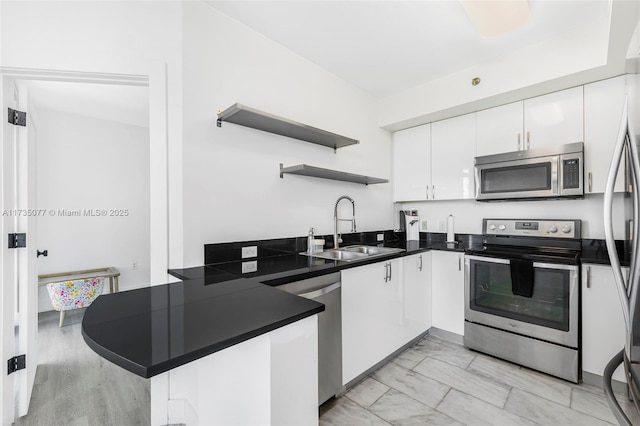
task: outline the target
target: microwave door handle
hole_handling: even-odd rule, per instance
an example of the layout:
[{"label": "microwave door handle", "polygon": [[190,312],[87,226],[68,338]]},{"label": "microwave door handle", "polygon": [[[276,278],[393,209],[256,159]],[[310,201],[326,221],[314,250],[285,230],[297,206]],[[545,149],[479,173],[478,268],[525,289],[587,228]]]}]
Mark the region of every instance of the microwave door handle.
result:
[{"label": "microwave door handle", "polygon": [[559,172],[559,168],[560,169],[559,164],[561,160],[561,156],[554,156],[551,162],[551,177],[552,195],[559,195],[559,188],[558,190],[559,185],[558,183],[560,179]]}]

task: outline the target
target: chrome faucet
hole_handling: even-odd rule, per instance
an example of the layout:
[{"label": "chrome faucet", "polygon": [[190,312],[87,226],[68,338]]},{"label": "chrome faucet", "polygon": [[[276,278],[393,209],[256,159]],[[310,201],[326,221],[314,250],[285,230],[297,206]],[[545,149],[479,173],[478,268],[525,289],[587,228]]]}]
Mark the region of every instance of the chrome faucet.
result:
[{"label": "chrome faucet", "polygon": [[[337,199],[334,209],[334,236],[333,234],[334,242],[334,249],[339,248],[339,244],[343,242],[341,238],[338,235],[338,221],[350,221],[352,224],[351,233],[356,232],[355,209],[355,202],[350,196],[343,195]],[[342,199],[349,200],[352,204],[352,219],[339,219],[337,209],[338,209],[338,205]]]}]

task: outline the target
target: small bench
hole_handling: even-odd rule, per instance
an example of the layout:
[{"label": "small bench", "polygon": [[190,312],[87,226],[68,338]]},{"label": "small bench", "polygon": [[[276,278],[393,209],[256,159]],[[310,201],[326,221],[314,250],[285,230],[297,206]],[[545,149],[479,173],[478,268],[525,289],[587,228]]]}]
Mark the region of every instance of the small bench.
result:
[{"label": "small bench", "polygon": [[38,286],[46,286],[53,305],[56,310],[60,311],[60,319],[59,326],[62,327],[66,310],[87,307],[101,294],[103,290],[104,280],[109,279],[109,285],[111,293],[119,291],[119,285],[118,280],[120,273],[116,268],[112,267],[49,274],[38,275]]}]

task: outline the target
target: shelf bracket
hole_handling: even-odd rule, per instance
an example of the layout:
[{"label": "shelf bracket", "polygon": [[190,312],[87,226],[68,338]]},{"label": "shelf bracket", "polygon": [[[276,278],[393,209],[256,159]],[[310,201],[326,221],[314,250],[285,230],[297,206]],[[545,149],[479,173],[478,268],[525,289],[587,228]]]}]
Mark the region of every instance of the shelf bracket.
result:
[{"label": "shelf bracket", "polygon": [[280,171],[280,177],[282,180],[284,176],[283,171],[283,163],[279,163]]}]

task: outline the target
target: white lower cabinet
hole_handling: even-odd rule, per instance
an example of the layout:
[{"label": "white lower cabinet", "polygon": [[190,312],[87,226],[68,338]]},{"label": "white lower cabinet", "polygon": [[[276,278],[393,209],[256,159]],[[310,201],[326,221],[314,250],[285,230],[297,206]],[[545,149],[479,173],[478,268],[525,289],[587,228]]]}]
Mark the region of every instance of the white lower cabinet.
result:
[{"label": "white lower cabinet", "polygon": [[419,254],[348,269],[341,271],[342,291],[342,352],[343,384],[347,384],[425,331],[430,327],[430,253]]},{"label": "white lower cabinet", "polygon": [[410,341],[431,327],[432,317],[431,310],[432,300],[431,277],[431,252],[427,252],[408,256],[403,258],[403,278],[404,286],[403,290],[404,294],[403,317],[404,324],[403,331],[405,343]]},{"label": "white lower cabinet", "polygon": [[438,251],[431,251],[432,257],[432,296],[433,300],[432,319],[432,326],[439,329],[460,335],[464,335],[464,253],[460,252]]},{"label": "white lower cabinet", "polygon": [[[583,264],[582,269],[582,366],[584,372],[590,373],[602,376],[606,365],[612,357],[625,346],[625,327],[620,303],[611,266],[605,265]],[[623,368],[619,367],[614,374],[613,378],[619,381],[626,382],[624,375]],[[627,275],[626,267],[623,273]]]}]

